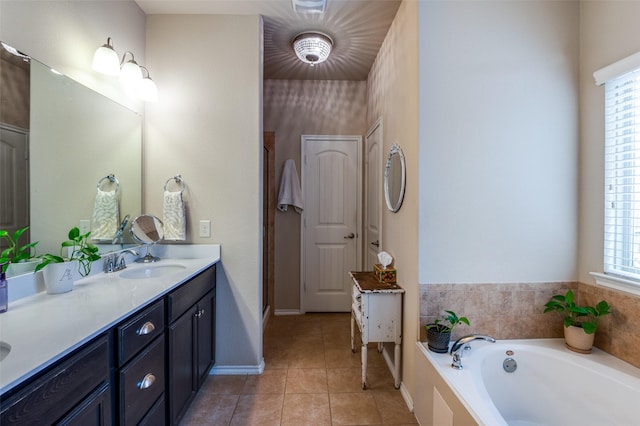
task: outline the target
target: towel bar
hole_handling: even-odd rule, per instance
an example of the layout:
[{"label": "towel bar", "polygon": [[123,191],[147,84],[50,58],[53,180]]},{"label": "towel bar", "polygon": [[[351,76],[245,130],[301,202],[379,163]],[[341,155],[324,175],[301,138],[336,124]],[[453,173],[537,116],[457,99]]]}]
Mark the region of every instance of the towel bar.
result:
[{"label": "towel bar", "polygon": [[180,174],[178,174],[173,177],[168,179],[167,180],[164,185],[164,190],[167,191],[167,185],[173,180],[177,183],[175,184],[179,184],[183,187],[182,188],[179,192],[183,193],[186,187],[186,185]]},{"label": "towel bar", "polygon": [[119,181],[115,176],[114,174],[110,174],[98,180],[97,189],[101,191],[101,187],[104,181],[107,180],[111,183],[115,183],[116,185],[116,189],[114,190],[118,191],[119,189]]}]

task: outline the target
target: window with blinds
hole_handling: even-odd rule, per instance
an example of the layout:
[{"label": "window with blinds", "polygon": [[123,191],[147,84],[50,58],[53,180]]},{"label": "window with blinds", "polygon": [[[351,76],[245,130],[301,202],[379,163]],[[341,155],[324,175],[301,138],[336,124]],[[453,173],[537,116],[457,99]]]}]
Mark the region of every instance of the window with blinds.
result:
[{"label": "window with blinds", "polygon": [[605,191],[604,272],[640,280],[640,68],[605,81]]}]

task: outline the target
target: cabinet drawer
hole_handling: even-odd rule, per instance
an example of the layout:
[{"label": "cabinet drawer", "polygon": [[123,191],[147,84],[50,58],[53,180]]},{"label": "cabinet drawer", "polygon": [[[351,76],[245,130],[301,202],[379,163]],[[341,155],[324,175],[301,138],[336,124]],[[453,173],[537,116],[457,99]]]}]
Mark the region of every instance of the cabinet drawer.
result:
[{"label": "cabinet drawer", "polygon": [[162,394],[165,386],[164,365],[164,336],[160,336],[121,370],[119,374],[120,409],[120,423],[126,425],[133,425],[138,423]]},{"label": "cabinet drawer", "polygon": [[207,293],[211,290],[215,288],[215,265],[204,271],[168,295],[167,299],[168,307],[168,323],[171,323],[177,319]]},{"label": "cabinet drawer", "polygon": [[134,355],[155,338],[163,333],[164,329],[164,300],[162,299],[149,307],[125,323],[117,327],[117,343],[118,349],[117,356],[118,366],[122,366]]}]

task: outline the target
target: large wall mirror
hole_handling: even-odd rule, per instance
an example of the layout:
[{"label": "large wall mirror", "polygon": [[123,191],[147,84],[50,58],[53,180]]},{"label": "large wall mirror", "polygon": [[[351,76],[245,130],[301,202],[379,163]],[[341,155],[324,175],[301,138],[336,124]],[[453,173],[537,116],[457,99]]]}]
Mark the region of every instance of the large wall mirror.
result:
[{"label": "large wall mirror", "polygon": [[406,167],[404,155],[402,150],[398,144],[392,144],[386,160],[384,178],[384,188],[386,204],[389,210],[396,213],[400,208],[402,204],[404,196],[406,180]]},{"label": "large wall mirror", "polygon": [[[64,76],[32,58],[18,56],[1,47],[2,57],[0,68],[0,92],[2,99],[0,114],[0,129],[2,129],[0,187],[0,229],[12,229],[30,225],[29,241],[38,241],[37,253],[57,253],[70,228],[92,218],[98,183],[107,175],[112,174],[119,180],[119,218],[128,214],[134,217],[141,214],[142,119],[139,114]],[[108,244],[101,251],[117,248]],[[16,149],[20,144],[24,145],[21,151]]]}]

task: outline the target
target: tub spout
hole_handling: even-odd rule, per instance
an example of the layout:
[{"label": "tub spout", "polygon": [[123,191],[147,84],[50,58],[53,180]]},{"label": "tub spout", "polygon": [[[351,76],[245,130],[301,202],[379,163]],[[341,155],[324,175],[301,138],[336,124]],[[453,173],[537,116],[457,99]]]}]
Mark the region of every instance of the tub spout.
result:
[{"label": "tub spout", "polygon": [[451,348],[450,353],[453,358],[451,366],[456,369],[462,369],[463,367],[461,362],[462,354],[462,350],[470,349],[469,342],[476,340],[482,340],[494,343],[497,341],[492,337],[487,335],[475,334],[464,336],[459,339],[455,341]]}]

